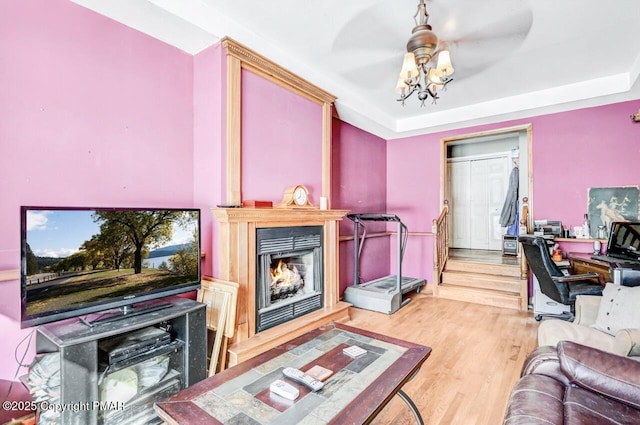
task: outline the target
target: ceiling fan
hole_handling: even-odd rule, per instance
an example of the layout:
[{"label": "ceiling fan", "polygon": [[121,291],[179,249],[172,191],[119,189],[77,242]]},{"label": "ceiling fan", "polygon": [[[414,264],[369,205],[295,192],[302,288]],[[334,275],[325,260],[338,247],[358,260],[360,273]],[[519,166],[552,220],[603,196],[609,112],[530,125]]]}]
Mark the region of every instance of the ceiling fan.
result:
[{"label": "ceiling fan", "polygon": [[[458,81],[469,78],[490,68],[512,53],[523,43],[531,28],[533,21],[533,14],[526,2],[514,2],[510,0],[494,0],[487,2],[476,2],[461,0],[426,0],[429,18],[429,23],[438,39],[437,50],[448,49]],[[333,51],[344,58],[341,74],[345,79],[365,89],[377,91],[381,95],[394,95],[394,88],[412,30],[418,22],[412,24],[412,17],[424,0],[405,0],[401,1],[380,1],[367,8],[347,22],[338,33],[333,44]]]}]

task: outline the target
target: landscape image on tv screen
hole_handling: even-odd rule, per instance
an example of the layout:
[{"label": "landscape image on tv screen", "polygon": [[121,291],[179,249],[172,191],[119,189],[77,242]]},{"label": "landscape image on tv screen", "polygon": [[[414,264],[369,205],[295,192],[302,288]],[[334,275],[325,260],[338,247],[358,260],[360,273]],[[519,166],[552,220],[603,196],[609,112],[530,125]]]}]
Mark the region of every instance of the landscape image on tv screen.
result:
[{"label": "landscape image on tv screen", "polygon": [[185,209],[151,209],[147,210],[111,209],[29,209],[24,212],[23,235],[23,320],[36,317],[98,305],[113,301],[166,292],[174,288],[200,282],[200,226],[199,210]]}]

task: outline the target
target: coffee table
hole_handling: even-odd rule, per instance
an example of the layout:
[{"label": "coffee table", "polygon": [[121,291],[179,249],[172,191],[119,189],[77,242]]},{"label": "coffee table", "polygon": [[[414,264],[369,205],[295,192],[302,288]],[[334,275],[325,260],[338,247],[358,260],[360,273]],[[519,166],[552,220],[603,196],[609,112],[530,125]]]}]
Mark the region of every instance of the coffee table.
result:
[{"label": "coffee table", "polygon": [[[423,423],[420,413],[411,399],[401,389],[418,371],[431,352],[431,348],[338,323],[332,323],[318,328],[187,388],[155,404],[155,408],[160,418],[168,424],[279,424],[365,424],[370,422],[396,394],[406,402],[419,424]],[[334,374],[324,381],[324,387],[315,393],[300,385],[283,377],[282,370],[286,367],[293,367],[305,371],[316,365],[332,370]],[[299,388],[300,394],[296,400],[290,401],[269,392],[269,385],[277,379],[282,379]],[[354,359],[343,353],[343,348],[356,345],[367,350],[366,354]]]}]

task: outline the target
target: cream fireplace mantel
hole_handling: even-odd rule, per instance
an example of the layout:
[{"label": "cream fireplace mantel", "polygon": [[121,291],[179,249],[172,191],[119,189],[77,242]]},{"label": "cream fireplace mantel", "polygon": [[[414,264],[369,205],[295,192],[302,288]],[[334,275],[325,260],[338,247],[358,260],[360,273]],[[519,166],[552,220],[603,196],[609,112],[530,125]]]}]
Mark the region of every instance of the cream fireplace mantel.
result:
[{"label": "cream fireplace mantel", "polygon": [[[219,262],[215,277],[239,283],[236,325],[236,331],[229,347],[229,365],[233,365],[256,355],[307,331],[333,320],[338,321],[349,320],[348,303],[339,302],[339,256],[338,223],[349,211],[343,210],[256,208],[216,208],[211,210],[218,221],[218,227],[214,227],[214,253]],[[268,227],[302,226],[323,226],[324,294],[324,308],[313,312],[256,334],[256,311],[255,307],[256,291],[256,229]],[[230,38],[224,38],[221,42],[226,54],[226,81],[225,170],[223,196],[226,205],[242,205],[243,146],[242,131],[242,109],[243,71],[255,74],[274,84],[321,106],[322,114],[318,118],[321,122],[322,175],[311,180],[314,184],[321,183],[321,189],[318,195],[327,199],[327,206],[331,209],[331,161],[332,105],[336,98],[332,95]]]},{"label": "cream fireplace mantel", "polygon": [[[258,208],[214,208],[212,211],[219,224],[218,235],[219,278],[239,283],[239,287],[235,335],[229,347],[229,366],[239,363],[320,325],[333,321],[349,320],[348,308],[350,304],[339,301],[339,240],[338,223],[349,211],[343,210]],[[290,226],[323,226],[324,252],[324,308],[256,334],[256,230],[260,228],[283,227]]]}]

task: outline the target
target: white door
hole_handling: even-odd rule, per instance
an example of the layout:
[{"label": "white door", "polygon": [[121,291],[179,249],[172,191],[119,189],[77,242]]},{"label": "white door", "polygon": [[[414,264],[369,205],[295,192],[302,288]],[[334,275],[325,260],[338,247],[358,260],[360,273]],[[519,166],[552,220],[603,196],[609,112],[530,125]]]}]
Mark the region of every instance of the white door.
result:
[{"label": "white door", "polygon": [[509,175],[511,172],[511,167],[512,161],[508,158],[497,158],[497,162],[493,163],[489,170],[489,222],[491,225],[489,232],[489,249],[502,250],[502,236],[506,230],[500,224],[500,216],[504,202],[507,196],[507,190],[509,186]]},{"label": "white door", "polygon": [[498,157],[449,162],[451,203],[451,233],[450,246],[454,248],[501,250],[503,229],[498,222],[506,194],[510,169],[509,159],[505,157]]},{"label": "white door", "polygon": [[469,183],[470,179],[470,161],[462,162],[449,162],[449,166],[448,175],[450,191],[450,205],[451,217],[449,221],[450,230],[450,246],[454,248],[469,248],[470,246],[470,189]]}]

